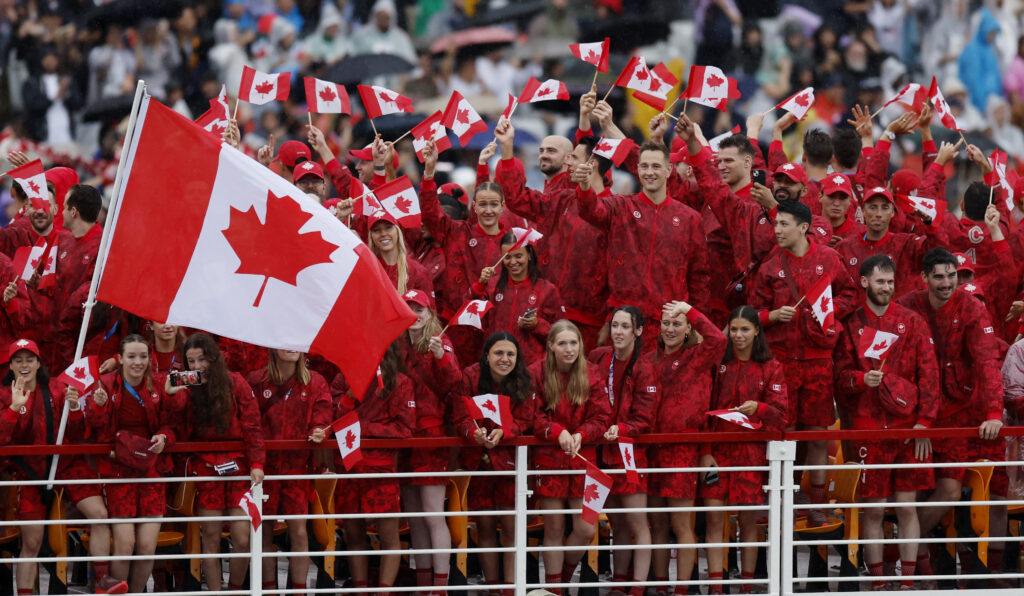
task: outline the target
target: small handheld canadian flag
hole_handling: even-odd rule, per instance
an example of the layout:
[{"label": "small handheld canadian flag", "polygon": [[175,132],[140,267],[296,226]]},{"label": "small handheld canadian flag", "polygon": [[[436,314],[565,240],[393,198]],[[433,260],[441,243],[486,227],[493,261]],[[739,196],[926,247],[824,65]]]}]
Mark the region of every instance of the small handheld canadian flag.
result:
[{"label": "small handheld canadian flag", "polygon": [[482,317],[494,306],[488,300],[468,300],[452,317],[449,322],[449,325],[458,325],[471,326],[482,330]]},{"label": "small handheld canadian flag", "polygon": [[835,309],[832,292],[831,284],[832,280],[830,275],[823,275],[809,288],[806,294],[806,298],[810,304],[812,312],[822,328],[828,328],[834,326],[835,316]]},{"label": "small handheld canadian flag", "polygon": [[595,66],[598,72],[607,73],[609,69],[609,54],[610,38],[606,37],[603,42],[597,42],[570,44],[569,47],[572,54],[581,60]]},{"label": "small handheld canadian flag", "polygon": [[96,356],[87,356],[74,361],[57,379],[69,386],[76,388],[81,396],[94,386],[99,378],[99,371],[98,360]]},{"label": "small handheld canadian flag", "polygon": [[368,117],[372,119],[385,115],[402,112],[415,112],[411,99],[384,87],[369,85],[358,85],[357,88]]},{"label": "small handheld canadian flag", "polygon": [[629,154],[635,145],[635,142],[628,138],[616,139],[610,139],[603,136],[595,146],[593,152],[598,155],[605,157],[611,160],[617,168],[623,161]]},{"label": "small handheld canadian flag", "polygon": [[1015,206],[1013,202],[1014,188],[1010,183],[1007,177],[1007,170],[1008,154],[996,147],[988,157],[988,161],[997,175],[998,183],[1005,193],[1007,209],[1012,212]]},{"label": "small handheld canadian flag", "polygon": [[596,523],[613,485],[612,478],[592,464],[588,462],[582,499],[582,520],[592,525]]},{"label": "small handheld canadian flag", "polygon": [[517,240],[513,246],[509,249],[509,252],[530,245],[534,245],[545,236],[538,231],[532,228],[527,229],[523,228],[515,227],[512,230]]},{"label": "small handheld canadian flag", "polygon": [[[54,286],[56,266],[59,247],[56,243],[52,244],[47,252],[47,240],[41,236],[34,246],[27,246],[19,247],[16,251],[13,266],[20,279],[26,281],[30,280],[36,272],[40,272],[40,277],[38,281],[38,288],[43,289]],[[46,251],[45,263],[40,267],[43,257]]]},{"label": "small handheld canadian flag", "polygon": [[313,113],[334,113],[351,114],[350,98],[344,86],[339,84],[311,77],[304,77],[304,83],[308,110]]},{"label": "small handheld canadian flag", "polygon": [[858,344],[858,350],[862,353],[863,357],[871,359],[882,359],[889,351],[900,337],[899,335],[875,329],[866,326],[862,331]]},{"label": "small handheld canadian flag", "polygon": [[226,129],[231,116],[226,97],[226,86],[222,84],[222,88],[218,97],[209,100],[209,109],[197,118],[195,122],[205,130],[212,133],[219,139],[221,135]]},{"label": "small handheld canadian flag", "polygon": [[349,198],[357,199],[362,206],[360,212],[364,216],[369,216],[383,208],[372,190],[357,178],[353,177],[350,186]]},{"label": "small handheld canadian flag", "polygon": [[35,159],[28,163],[8,171],[7,173],[24,192],[31,202],[34,209],[40,210],[49,209],[49,198],[44,168],[41,159]]},{"label": "small handheld canadian flag", "polygon": [[332,426],[346,470],[350,470],[362,459],[361,446],[361,427],[356,411],[352,411],[341,418],[333,422]]},{"label": "small handheld canadian flag", "polygon": [[912,214],[916,212],[928,218],[933,222],[940,221],[944,216],[946,212],[946,205],[945,201],[940,201],[922,196],[895,194],[893,196],[897,207],[907,213]]},{"label": "small handheld canadian flag", "polygon": [[424,160],[422,151],[430,140],[434,141],[437,154],[451,148],[451,142],[448,137],[447,132],[442,122],[442,111],[437,111],[411,129],[411,133],[413,138],[413,147],[421,164]]},{"label": "small handheld canadian flag", "polygon": [[478,133],[488,131],[487,125],[468,101],[457,91],[453,91],[442,117],[442,125],[453,130],[460,143],[463,147]]},{"label": "small handheld canadian flag", "polygon": [[739,99],[742,95],[738,88],[737,80],[726,76],[720,68],[713,66],[704,66],[692,65],[690,71],[687,86],[683,94],[684,98],[725,112],[729,99]]},{"label": "small handheld canadian flag", "polygon": [[507,435],[508,427],[512,421],[512,416],[509,395],[483,394],[470,398],[464,397],[465,406],[468,414],[472,420],[485,419],[491,420],[496,425],[503,428]]},{"label": "small handheld canadian flag", "polygon": [[635,483],[639,482],[639,476],[636,465],[635,457],[634,440],[631,438],[619,436],[618,444],[620,455],[627,473],[627,481],[631,483]]},{"label": "small handheld canadian flag", "polygon": [[714,153],[718,152],[721,142],[725,139],[733,135],[741,133],[741,127],[737,125],[732,128],[732,129],[714,137],[708,141],[710,149]]},{"label": "small handheld canadian flag", "polygon": [[508,120],[516,108],[520,100],[513,94],[509,93],[508,98],[507,104],[505,109],[502,113],[502,118]]},{"label": "small handheld canadian flag", "polygon": [[664,110],[667,103],[668,93],[679,83],[678,79],[663,63],[649,69],[643,56],[633,56],[624,68],[615,82],[613,86],[622,86],[633,90],[635,98],[659,110]]},{"label": "small handheld canadian flag", "polygon": [[955,131],[961,131],[955,117],[952,113],[937,83],[937,79],[934,75],[928,92],[928,96],[935,109],[936,114],[940,117],[940,121],[947,129]]},{"label": "small handheld canadian flag", "polygon": [[291,72],[269,74],[244,66],[238,97],[240,100],[259,105],[263,105],[272,101],[284,101],[289,97]]},{"label": "small handheld canadian flag", "polygon": [[918,113],[922,108],[927,98],[927,92],[920,84],[914,83],[908,83],[892,98],[887,101],[882,107],[886,107],[894,103],[898,104],[907,111]]},{"label": "small handheld canadian flag", "polygon": [[258,529],[262,524],[262,519],[259,506],[253,496],[251,490],[244,493],[237,505],[246,512],[250,519],[253,528]]},{"label": "small handheld canadian flag", "polygon": [[569,100],[569,94],[565,84],[555,79],[548,79],[542,83],[532,76],[527,82],[523,90],[518,99],[518,103],[532,103],[540,101],[559,100]]},{"label": "small handheld canadian flag", "polygon": [[374,193],[382,208],[394,217],[401,226],[408,228],[419,228],[421,221],[421,214],[419,198],[407,174],[403,176],[378,187]]},{"label": "small handheld canadian flag", "polygon": [[813,105],[815,100],[814,87],[808,87],[794,94],[776,106],[776,108],[782,108],[793,114],[797,120],[802,120]]},{"label": "small handheld canadian flag", "polygon": [[714,416],[719,418],[751,430],[758,430],[762,425],[762,423],[753,421],[747,416],[738,410],[726,409],[708,411],[707,415]]}]

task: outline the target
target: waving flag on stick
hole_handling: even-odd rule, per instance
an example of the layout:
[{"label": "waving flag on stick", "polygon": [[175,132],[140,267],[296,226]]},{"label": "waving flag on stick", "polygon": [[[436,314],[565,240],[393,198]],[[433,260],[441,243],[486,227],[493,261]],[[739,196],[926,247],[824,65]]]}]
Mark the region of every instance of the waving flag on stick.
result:
[{"label": "waving flag on stick", "polygon": [[291,72],[269,74],[244,66],[238,97],[240,100],[259,105],[263,105],[272,101],[284,101],[289,97]]},{"label": "waving flag on stick", "polygon": [[[38,289],[44,289],[53,286],[55,281],[56,265],[59,248],[57,243],[49,244],[45,237],[40,237],[34,246],[26,246],[20,247],[16,250],[13,265],[15,271],[21,279],[27,282],[38,272],[40,276],[38,283]],[[46,255],[44,260],[44,251]]]},{"label": "waving flag on stick", "polygon": [[624,468],[627,472],[627,481],[631,483],[635,483],[639,482],[639,476],[636,465],[635,456],[634,442],[632,438],[622,437],[618,437],[618,446],[620,451],[620,455],[624,465]]},{"label": "waving flag on stick", "polygon": [[414,110],[411,99],[384,87],[369,85],[358,85],[357,88],[368,118],[373,119],[385,115],[403,112],[413,113]]},{"label": "waving flag on stick", "polygon": [[508,428],[513,420],[512,416],[509,395],[484,394],[469,398],[464,396],[464,403],[470,418],[474,420],[485,419],[491,420],[495,425],[503,428],[505,434],[509,434]]},{"label": "waving flag on stick", "polygon": [[333,422],[331,426],[335,433],[338,445],[346,470],[349,470],[363,458],[361,451],[361,427],[356,411],[352,411],[341,418]]},{"label": "waving flag on stick", "polygon": [[442,117],[442,124],[453,131],[458,138],[460,144],[464,147],[478,133],[487,131],[487,125],[468,101],[457,91],[453,91]]},{"label": "waving flag on stick", "polygon": [[635,146],[635,142],[628,138],[616,139],[610,139],[603,136],[595,146],[593,152],[598,155],[605,157],[611,160],[617,168],[621,164]]},{"label": "waving flag on stick", "polygon": [[759,422],[754,422],[747,416],[738,410],[726,409],[708,411],[707,415],[714,416],[719,418],[738,425],[751,430],[756,430],[763,425]]},{"label": "waving flag on stick", "polygon": [[944,97],[937,83],[937,79],[934,75],[928,92],[928,96],[934,108],[937,115],[939,115],[941,123],[949,130],[957,131],[961,130]]},{"label": "waving flag on stick", "polygon": [[528,245],[535,245],[539,240],[543,238],[543,234],[532,228],[527,229],[523,228],[515,227],[512,230],[517,240],[513,246],[509,249],[509,252],[513,251]]},{"label": "waving flag on stick", "polygon": [[[451,148],[451,142],[442,123],[442,111],[437,111],[411,129],[407,134],[412,134],[413,138],[413,146],[420,163],[424,161],[423,154],[423,150],[427,145],[430,140],[434,141],[436,151],[438,155],[444,151]],[[406,135],[398,138],[400,139]]]},{"label": "waving flag on stick", "polygon": [[832,280],[829,275],[823,275],[808,290],[804,297],[809,301],[812,312],[823,329],[834,325],[835,317],[835,304],[834,306],[831,284]]},{"label": "waving flag on stick", "polygon": [[58,378],[58,380],[78,390],[80,397],[93,387],[99,378],[99,371],[98,358],[95,356],[88,356],[80,359],[72,363]]},{"label": "waving flag on stick", "polygon": [[456,312],[450,320],[448,325],[462,325],[474,327],[478,329],[482,329],[482,318],[494,305],[486,300],[469,300]]},{"label": "waving flag on stick", "polygon": [[907,111],[919,113],[923,106],[927,98],[927,92],[920,84],[914,83],[909,83],[902,88],[894,97],[885,102],[883,108],[895,103],[899,105]]},{"label": "waving flag on stick", "polygon": [[558,100],[569,100],[569,94],[565,84],[555,79],[549,79],[542,83],[535,78],[531,77],[526,84],[518,99],[518,103],[532,103],[541,101]]},{"label": "waving flag on stick", "polygon": [[570,44],[569,47],[574,56],[596,67],[597,72],[607,73],[609,69],[609,50],[610,38],[606,37],[603,42],[598,42]]},{"label": "waving flag on stick", "polygon": [[421,223],[421,210],[418,196],[407,174],[403,176],[378,187],[375,192],[375,197],[383,209],[395,218],[401,226],[408,228],[418,228]]},{"label": "waving flag on stick", "polygon": [[304,81],[308,110],[312,113],[332,113],[351,114],[351,108],[349,96],[344,86],[339,84],[310,77],[304,77]]},{"label": "waving flag on stick", "polygon": [[690,70],[687,87],[683,93],[683,97],[691,101],[723,111],[727,110],[728,100],[737,99],[741,97],[736,80],[725,75],[720,68],[713,66],[703,66],[693,65]]},{"label": "waving flag on stick", "polygon": [[250,519],[253,529],[258,529],[262,524],[262,519],[259,506],[253,496],[251,490],[244,493],[237,505],[245,511]]},{"label": "waving flag on stick", "polygon": [[209,100],[209,109],[197,118],[195,122],[204,129],[215,135],[217,139],[220,139],[222,134],[226,129],[230,119],[231,115],[226,96],[226,86],[222,84],[222,88],[218,97]]},{"label": "waving flag on stick", "polygon": [[882,360],[900,337],[899,335],[875,329],[866,326],[862,331],[858,344],[858,349],[865,358]]},{"label": "waving flag on stick", "polygon": [[28,163],[8,171],[7,173],[22,190],[29,199],[34,209],[41,210],[49,209],[49,196],[44,167],[40,159],[35,159]]},{"label": "waving flag on stick", "polygon": [[815,100],[814,87],[808,87],[797,93],[796,93],[774,107],[777,108],[782,108],[793,114],[797,120],[802,120],[813,105]]},{"label": "waving flag on stick", "polygon": [[582,496],[582,519],[586,522],[592,524],[596,523],[613,485],[612,478],[592,464],[588,462],[583,495]]},{"label": "waving flag on stick", "polygon": [[946,202],[920,196],[910,195],[894,194],[893,197],[897,207],[909,214],[913,214],[916,212],[928,218],[932,221],[941,221],[946,212]]}]

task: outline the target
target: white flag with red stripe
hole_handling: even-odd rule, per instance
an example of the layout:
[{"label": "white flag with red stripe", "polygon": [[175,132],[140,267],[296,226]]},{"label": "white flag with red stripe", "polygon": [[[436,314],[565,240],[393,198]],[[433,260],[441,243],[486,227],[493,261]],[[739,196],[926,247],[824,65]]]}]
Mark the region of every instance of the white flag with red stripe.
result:
[{"label": "white flag with red stripe", "polygon": [[350,184],[350,189],[349,198],[357,199],[358,204],[361,206],[359,212],[364,216],[370,216],[383,208],[373,191],[358,178],[353,177]]},{"label": "white flag with red stripe", "polygon": [[909,214],[919,213],[932,221],[941,221],[946,212],[946,202],[915,195],[908,195],[894,194],[893,197],[897,207]]},{"label": "white flag with red stripe", "polygon": [[[377,259],[353,232],[305,193],[239,151],[216,140],[192,122],[150,98],[144,96],[133,134],[124,147],[125,170],[119,195],[113,199],[109,226],[109,254],[98,257],[104,265],[96,298],[145,318],[204,330],[241,341],[274,348],[316,353],[337,364],[357,395],[364,393],[387,347],[416,317],[397,293]],[[175,147],[175,169],[188,175],[167,176],[167,147]],[[146,284],[139,286],[139,263],[161,263],[146,270]]]},{"label": "white flag with red stripe", "polygon": [[414,109],[411,99],[384,87],[371,85],[358,85],[357,89],[368,117],[372,119],[385,115],[404,112],[413,113]]},{"label": "white flag with red stripe", "polygon": [[509,250],[509,252],[513,251],[528,245],[534,245],[545,236],[538,231],[532,228],[526,229],[525,228],[513,227],[512,230],[516,238],[516,242]]},{"label": "white flag with red stripe", "polygon": [[738,99],[742,95],[738,88],[736,79],[728,77],[720,68],[713,66],[703,66],[693,65],[690,70],[687,87],[682,96],[690,101],[725,111],[730,99]]},{"label": "white flag with red stripe", "polygon": [[595,42],[572,44],[569,45],[570,50],[574,56],[596,67],[598,72],[607,73],[609,69],[609,54],[610,38],[606,37],[603,42]]},{"label": "white flag with red stripe", "polygon": [[507,433],[512,420],[510,397],[506,395],[490,394],[483,394],[464,399],[467,412],[472,420],[487,419],[492,421],[496,426],[503,427]]},{"label": "white flag with red stripe", "polygon": [[937,79],[934,75],[928,92],[928,96],[941,122],[947,129],[957,131],[961,130],[944,97],[937,83]]},{"label": "white flag with red stripe", "polygon": [[718,152],[721,142],[725,139],[741,132],[741,127],[738,124],[728,131],[714,137],[708,141],[710,149],[714,153]]},{"label": "white flag with red stripe", "polygon": [[776,108],[782,108],[793,114],[797,120],[802,120],[813,105],[815,101],[814,87],[808,87],[794,94],[776,106]]},{"label": "white flag with red stripe", "polygon": [[615,82],[614,86],[621,86],[634,90],[634,97],[657,109],[662,110],[666,107],[668,94],[679,81],[668,69],[664,64],[658,64],[652,69],[648,67],[643,56],[633,56],[624,68]]},{"label": "white flag with red stripe", "polygon": [[482,318],[494,305],[488,301],[480,299],[474,299],[466,302],[452,317],[449,322],[449,325],[458,325],[471,326],[482,330]]},{"label": "white flag with red stripe", "polygon": [[238,506],[245,511],[250,519],[253,529],[258,529],[262,524],[262,519],[259,506],[253,496],[251,490],[247,490],[240,499]]},{"label": "white flag with red stripe", "polygon": [[548,79],[542,83],[532,76],[526,84],[518,99],[518,103],[532,103],[541,101],[558,100],[569,100],[569,94],[565,84],[555,79]]},{"label": "white flag with red stripe", "polygon": [[35,209],[40,210],[49,209],[50,205],[48,189],[43,165],[40,159],[35,159],[26,164],[8,171],[7,174],[14,180],[27,196]]},{"label": "white flag with red stripe", "polygon": [[747,416],[738,410],[726,409],[708,411],[707,414],[752,430],[756,430],[762,426],[762,423],[753,421]]},{"label": "white flag with red stripe", "polygon": [[231,114],[226,97],[226,86],[222,84],[222,88],[218,97],[209,100],[209,109],[197,118],[195,122],[205,130],[215,135],[217,139],[220,139],[222,134],[226,129],[231,118]]},{"label": "white flag with red stripe", "polygon": [[442,124],[453,131],[458,138],[460,144],[464,146],[478,133],[487,131],[488,127],[481,117],[468,101],[457,91],[453,91],[442,117]]},{"label": "white flag with red stripe", "polygon": [[582,520],[592,525],[596,523],[613,485],[612,478],[592,464],[588,463],[582,499]]},{"label": "white flag with red stripe", "polygon": [[892,98],[885,102],[883,108],[895,103],[909,111],[919,113],[923,106],[927,98],[927,92],[920,84],[914,83],[908,83]]},{"label": "white flag with red stripe", "polygon": [[442,123],[442,111],[437,111],[411,129],[412,140],[414,149],[418,158],[421,163],[424,161],[422,152],[430,140],[434,141],[437,154],[439,154],[451,147],[451,142],[447,134],[445,127]]},{"label": "white flag with red stripe", "polygon": [[501,117],[507,120],[509,119],[517,106],[519,102],[518,98],[514,94],[509,93],[506,107],[502,113]]},{"label": "white flag with red stripe", "polygon": [[823,328],[834,326],[835,316],[835,306],[833,300],[830,275],[823,275],[809,288],[806,294],[806,298],[816,319]]},{"label": "white flag with red stripe", "polygon": [[900,337],[899,335],[868,327],[864,327],[858,343],[858,348],[864,358],[875,359],[882,359],[889,351]]},{"label": "white flag with red stripe", "polygon": [[[37,271],[41,274],[38,282],[38,289],[44,289],[53,286],[55,281],[56,263],[58,255],[59,247],[56,243],[50,245],[49,250],[46,250],[47,240],[41,237],[32,247],[24,246],[16,250],[13,265],[15,271],[21,280],[28,282]],[[43,257],[45,251],[45,263]]]},{"label": "white flag with red stripe", "polygon": [[345,468],[349,470],[363,458],[361,451],[361,426],[356,411],[352,411],[332,423],[332,425]]},{"label": "white flag with red stripe", "polygon": [[628,138],[616,139],[610,139],[603,136],[595,146],[593,152],[598,155],[608,158],[618,167],[635,146],[635,142]]},{"label": "white flag with red stripe", "polygon": [[308,111],[314,113],[332,113],[351,114],[351,108],[349,95],[343,85],[311,77],[304,77],[304,82]]},{"label": "white flag with red stripe", "polygon": [[620,436],[618,439],[618,446],[623,465],[627,473],[627,481],[631,483],[635,483],[639,482],[639,476],[636,465],[635,456],[634,439]]},{"label": "white flag with red stripe", "polygon": [[377,187],[374,194],[383,209],[397,220],[400,225],[407,228],[419,228],[421,224],[421,212],[418,194],[406,174],[401,177]]},{"label": "white flag with red stripe", "polygon": [[69,386],[76,388],[78,390],[80,397],[82,396],[95,385],[100,376],[99,371],[98,359],[95,355],[81,358],[71,364],[62,374],[58,376],[58,380]]},{"label": "white flag with red stripe", "polygon": [[1012,212],[1015,206],[1013,202],[1014,190],[1007,177],[1007,170],[1008,154],[995,147],[992,152],[988,157],[988,160],[995,173],[997,174],[998,184],[1004,191],[1006,195],[1006,206],[1008,210]]},{"label": "white flag with red stripe", "polygon": [[240,100],[259,105],[263,105],[272,101],[284,101],[289,97],[291,72],[269,74],[244,66],[238,97]]}]

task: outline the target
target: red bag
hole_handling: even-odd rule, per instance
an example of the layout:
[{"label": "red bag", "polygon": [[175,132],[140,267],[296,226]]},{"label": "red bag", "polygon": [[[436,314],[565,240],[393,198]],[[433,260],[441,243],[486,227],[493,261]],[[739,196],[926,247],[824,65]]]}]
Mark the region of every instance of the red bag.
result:
[{"label": "red bag", "polygon": [[152,444],[149,439],[124,431],[118,431],[114,443],[114,459],[119,463],[140,472],[150,472],[157,459],[157,455],[149,450]]},{"label": "red bag", "polygon": [[879,399],[884,409],[891,414],[904,418],[911,416],[914,412],[918,403],[918,390],[914,384],[900,376],[886,374],[878,388]]}]

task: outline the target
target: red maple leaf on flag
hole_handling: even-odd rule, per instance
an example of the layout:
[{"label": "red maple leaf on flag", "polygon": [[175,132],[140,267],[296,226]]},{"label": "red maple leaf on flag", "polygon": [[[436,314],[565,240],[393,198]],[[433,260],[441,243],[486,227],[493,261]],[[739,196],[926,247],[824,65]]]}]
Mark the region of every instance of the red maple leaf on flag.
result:
[{"label": "red maple leaf on flag", "polygon": [[717,76],[717,74],[713,74],[706,80],[708,87],[717,87],[721,85],[725,82],[722,78]]},{"label": "red maple leaf on flag", "polygon": [[595,483],[588,483],[586,486],[583,497],[585,502],[589,502],[598,499],[600,496],[599,489]]},{"label": "red maple leaf on flag", "polygon": [[345,440],[346,448],[351,449],[353,448],[356,438],[354,434],[351,429],[346,432]]},{"label": "red maple leaf on flag", "polygon": [[875,352],[881,351],[887,349],[889,345],[887,341],[884,340],[879,343],[872,346],[872,351],[877,351]]},{"label": "red maple leaf on flag", "polygon": [[481,311],[477,302],[471,302],[466,308],[465,312],[473,314],[480,314]]},{"label": "red maple leaf on flag", "polygon": [[491,412],[495,412],[497,411],[494,405],[492,400],[488,399],[485,403],[484,401],[483,407],[491,411]]},{"label": "red maple leaf on flag", "polygon": [[647,79],[648,77],[647,69],[643,67],[638,67],[638,68],[634,75],[638,80],[643,81]]},{"label": "red maple leaf on flag", "polygon": [[34,193],[38,193],[40,192],[40,188],[34,181],[30,180],[29,182],[28,180],[28,185],[30,188]]},{"label": "red maple leaf on flag", "polygon": [[596,54],[591,48],[585,58],[585,60],[589,62],[590,61],[597,60],[598,58],[598,54]]},{"label": "red maple leaf on flag", "polygon": [[72,374],[75,378],[81,379],[85,379],[86,375],[86,371],[84,367],[79,366],[73,369]]},{"label": "red maple leaf on flag", "polygon": [[254,89],[258,94],[265,95],[269,94],[273,91],[275,86],[272,82],[268,81],[263,81],[265,82],[255,85]]},{"label": "red maple leaf on flag", "polygon": [[654,77],[652,77],[649,84],[649,89],[652,91],[658,91],[662,84],[660,80]]},{"label": "red maple leaf on flag", "polygon": [[40,257],[37,257],[31,261],[30,265],[32,269],[36,269],[38,266],[40,261]]},{"label": "red maple leaf on flag", "polygon": [[538,91],[536,94],[537,97],[545,96],[551,93],[552,89],[549,87],[543,89]]},{"label": "red maple leaf on flag", "polygon": [[[339,247],[325,240],[320,232],[314,231],[302,233],[297,232],[314,216],[302,210],[297,202],[286,195],[277,196],[269,190],[266,206],[265,224],[261,223],[254,205],[244,212],[232,207],[230,211],[229,227],[222,232],[240,260],[240,264],[235,273],[264,276],[264,280],[252,306],[258,307],[268,281],[272,277],[293,286],[297,285],[297,275],[310,266],[331,261],[331,254]],[[277,247],[272,252],[265,249],[269,246]]]},{"label": "red maple leaf on flag", "polygon": [[336,94],[330,87],[326,87],[320,91],[319,95],[322,100],[326,102],[331,102],[336,98]]},{"label": "red maple leaf on flag", "polygon": [[624,458],[626,466],[631,466],[632,464],[632,460],[631,453],[632,452],[627,450],[624,454]]},{"label": "red maple leaf on flag", "polygon": [[469,114],[468,109],[459,109],[456,114],[456,121],[463,124],[469,124]]},{"label": "red maple leaf on flag", "polygon": [[222,120],[217,120],[208,125],[207,130],[213,133],[218,134],[222,134],[226,129],[226,125],[221,125]]},{"label": "red maple leaf on flag", "polygon": [[601,142],[596,148],[595,146],[595,150],[602,152],[606,152],[612,150],[612,146],[609,143],[605,142]]},{"label": "red maple leaf on flag", "polygon": [[807,107],[809,103],[809,99],[806,93],[804,93],[799,95],[794,98],[794,102],[802,107]]},{"label": "red maple leaf on flag", "polygon": [[385,102],[389,103],[395,101],[395,96],[391,95],[391,94],[384,91],[378,91],[378,97]]},{"label": "red maple leaf on flag", "polygon": [[823,296],[820,302],[819,307],[822,312],[828,312],[830,308],[831,299],[827,296]]},{"label": "red maple leaf on flag", "polygon": [[400,212],[408,214],[409,212],[409,208],[411,204],[410,200],[404,196],[399,196],[395,202],[395,206]]}]

